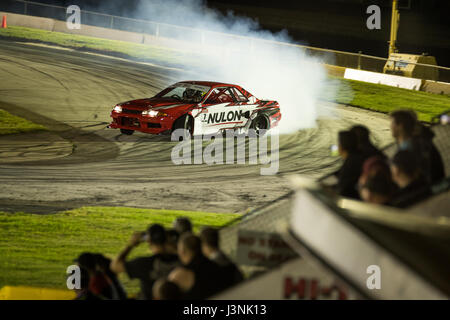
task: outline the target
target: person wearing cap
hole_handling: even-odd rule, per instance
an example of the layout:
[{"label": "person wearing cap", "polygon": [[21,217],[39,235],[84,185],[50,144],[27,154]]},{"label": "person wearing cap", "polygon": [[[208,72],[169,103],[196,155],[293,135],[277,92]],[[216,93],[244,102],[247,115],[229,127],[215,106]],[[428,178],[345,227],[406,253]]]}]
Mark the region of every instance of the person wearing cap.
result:
[{"label": "person wearing cap", "polygon": [[[164,227],[159,224],[152,224],[146,232],[135,232],[132,236],[128,244],[111,263],[110,269],[117,274],[125,272],[130,279],[139,279],[141,290],[138,299],[147,300],[153,299],[152,288],[154,283],[157,279],[166,277],[179,263],[178,256],[167,252],[166,249],[166,233]],[[133,249],[143,242],[147,242],[152,253],[151,256],[140,257],[126,262],[127,257]]]}]

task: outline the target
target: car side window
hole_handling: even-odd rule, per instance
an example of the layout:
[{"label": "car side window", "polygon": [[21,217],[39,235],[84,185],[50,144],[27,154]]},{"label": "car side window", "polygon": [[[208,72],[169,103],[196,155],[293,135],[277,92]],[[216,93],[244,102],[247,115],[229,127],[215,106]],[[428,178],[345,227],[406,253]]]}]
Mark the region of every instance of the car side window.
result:
[{"label": "car side window", "polygon": [[216,88],[211,91],[211,92],[204,104],[207,105],[217,104],[224,103],[230,103],[234,102],[234,98],[233,97],[228,89],[229,88]]},{"label": "car side window", "polygon": [[238,102],[248,102],[248,99],[243,95],[241,91],[236,88],[232,87],[234,88],[230,88],[232,91]]}]

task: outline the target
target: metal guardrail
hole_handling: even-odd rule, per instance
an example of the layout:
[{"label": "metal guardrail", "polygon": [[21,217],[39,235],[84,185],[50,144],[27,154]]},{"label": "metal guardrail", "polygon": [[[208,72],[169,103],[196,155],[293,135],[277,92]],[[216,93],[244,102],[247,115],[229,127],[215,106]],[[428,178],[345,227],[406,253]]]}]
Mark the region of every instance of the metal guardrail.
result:
[{"label": "metal guardrail", "polygon": [[[82,24],[133,32],[149,34],[157,37],[181,40],[186,39],[186,32],[190,33],[189,39],[196,41],[202,45],[210,45],[219,44],[227,41],[231,43],[236,40],[240,40],[239,45],[247,44],[249,48],[238,48],[242,50],[253,50],[256,46],[264,48],[264,46],[290,46],[301,48],[308,54],[312,56],[317,57],[326,63],[342,67],[358,69],[382,73],[384,65],[388,61],[394,61],[387,58],[373,56],[365,54],[361,52],[356,53],[313,47],[285,42],[281,42],[238,35],[170,24],[153,21],[136,19],[85,10],[81,10],[81,20]],[[0,10],[5,10],[9,12],[55,19],[64,21],[67,18],[66,7],[46,4],[24,0],[2,0],[0,4]],[[407,62],[410,64],[439,70],[439,80],[442,81],[450,82],[450,68],[419,63]]]}]

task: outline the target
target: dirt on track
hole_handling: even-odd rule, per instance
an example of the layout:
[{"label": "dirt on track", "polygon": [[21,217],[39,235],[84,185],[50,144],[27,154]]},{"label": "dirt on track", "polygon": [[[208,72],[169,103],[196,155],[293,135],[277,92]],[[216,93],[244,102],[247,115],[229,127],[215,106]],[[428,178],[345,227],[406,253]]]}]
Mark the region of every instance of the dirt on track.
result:
[{"label": "dirt on track", "polygon": [[[34,150],[33,157],[28,157],[26,152],[14,153],[15,145],[0,139],[0,193],[0,210],[48,213],[86,205],[103,205],[192,210],[215,212],[241,212],[270,202],[289,191],[289,184],[285,176],[294,173],[301,173],[315,178],[336,169],[340,160],[330,155],[330,146],[335,143],[337,132],[356,123],[364,123],[372,132],[372,140],[380,146],[391,142],[387,116],[355,108],[324,103],[324,108],[331,110],[334,116],[319,119],[316,127],[280,137],[280,172],[273,176],[260,176],[260,165],[173,165],[170,155],[174,144],[166,137],[137,133],[132,136],[124,136],[117,130],[107,129],[111,108],[118,102],[151,96],[173,82],[192,77],[188,72],[103,56],[47,47],[0,41],[0,108],[47,126],[59,137],[54,140],[61,144],[61,137],[74,146],[70,155],[51,159],[45,152],[56,149],[51,147],[52,139],[45,141],[40,151],[38,142],[31,146]],[[39,158],[39,151],[44,154]]]}]

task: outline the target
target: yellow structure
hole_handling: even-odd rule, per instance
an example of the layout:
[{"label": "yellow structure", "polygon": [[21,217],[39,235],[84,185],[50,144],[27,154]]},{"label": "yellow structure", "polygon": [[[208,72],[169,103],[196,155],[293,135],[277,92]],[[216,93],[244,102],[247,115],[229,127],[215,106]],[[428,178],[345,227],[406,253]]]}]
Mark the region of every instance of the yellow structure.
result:
[{"label": "yellow structure", "polygon": [[[431,67],[437,65],[435,57],[423,55],[403,54],[398,53],[398,49],[396,46],[400,15],[398,9],[398,0],[392,0],[392,8],[391,25],[389,47],[389,59],[384,66],[383,71],[385,73],[421,79],[438,80],[438,68]],[[416,63],[432,65],[430,66],[415,65]]]},{"label": "yellow structure", "polygon": [[[384,73],[397,75],[414,78],[423,79],[434,80],[438,80],[438,68],[432,67],[438,65],[434,56],[419,55],[398,53],[394,53],[389,56],[389,59],[386,63],[383,69]],[[417,65],[417,63],[422,64],[430,65],[431,66]]]},{"label": "yellow structure", "polygon": [[76,296],[75,292],[70,290],[53,289],[47,288],[28,287],[22,286],[5,286],[0,289],[0,300],[73,300]]},{"label": "yellow structure", "polygon": [[397,35],[399,25],[400,15],[398,9],[398,0],[393,0],[392,5],[391,27],[390,35],[389,48],[389,56],[394,53],[398,51],[396,47]]}]

